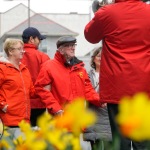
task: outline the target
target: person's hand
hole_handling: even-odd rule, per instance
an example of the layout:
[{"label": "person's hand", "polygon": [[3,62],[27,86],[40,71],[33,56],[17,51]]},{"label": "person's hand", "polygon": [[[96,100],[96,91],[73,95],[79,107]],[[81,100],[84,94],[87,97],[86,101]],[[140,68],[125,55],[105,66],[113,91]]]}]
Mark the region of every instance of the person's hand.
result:
[{"label": "person's hand", "polygon": [[101,107],[103,108],[107,106],[107,103],[101,103]]},{"label": "person's hand", "polygon": [[8,105],[5,105],[2,109],[2,110],[5,114],[7,111],[7,109]]},{"label": "person's hand", "polygon": [[53,115],[55,116],[62,116],[64,112],[63,110],[60,110]]}]

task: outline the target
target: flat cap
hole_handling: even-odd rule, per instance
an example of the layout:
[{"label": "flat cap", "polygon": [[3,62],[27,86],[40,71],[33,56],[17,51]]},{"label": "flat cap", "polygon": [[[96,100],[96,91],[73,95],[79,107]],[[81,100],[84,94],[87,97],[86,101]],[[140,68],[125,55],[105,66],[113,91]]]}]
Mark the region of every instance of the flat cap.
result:
[{"label": "flat cap", "polygon": [[71,36],[62,36],[64,37],[60,37],[56,43],[58,49],[61,45],[62,45],[66,43],[76,43],[76,38],[75,38]]}]

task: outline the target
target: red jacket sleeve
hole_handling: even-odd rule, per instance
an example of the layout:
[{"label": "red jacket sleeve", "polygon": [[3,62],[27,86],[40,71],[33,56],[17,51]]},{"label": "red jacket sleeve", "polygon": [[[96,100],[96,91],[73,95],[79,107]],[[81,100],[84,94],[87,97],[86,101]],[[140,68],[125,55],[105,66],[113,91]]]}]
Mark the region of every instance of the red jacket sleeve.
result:
[{"label": "red jacket sleeve", "polygon": [[[5,105],[7,105],[6,101],[2,96],[0,92],[0,109],[3,109]],[[4,81],[4,77],[5,78],[2,70],[0,68],[0,87],[1,87]]]},{"label": "red jacket sleeve", "polygon": [[86,73],[85,78],[85,96],[86,100],[93,104],[97,106],[101,106],[100,101],[99,94],[95,91],[89,78],[87,72],[84,73]]},{"label": "red jacket sleeve", "polygon": [[34,88],[32,80],[31,80],[30,93],[30,97],[33,98],[35,97],[36,91],[35,93],[35,88]]},{"label": "red jacket sleeve", "polygon": [[52,83],[50,72],[48,72],[46,64],[47,66],[47,64],[46,62],[42,67],[39,74],[37,79],[35,85],[36,94],[41,97],[42,101],[43,102],[44,102],[46,106],[49,110],[49,112],[51,112],[53,114],[57,112],[62,109],[60,105],[56,99],[54,97],[50,90],[45,89],[44,87],[48,85],[51,85],[51,81]]},{"label": "red jacket sleeve", "polygon": [[42,63],[46,62],[47,60],[51,60],[50,59],[48,55],[44,53],[43,55],[42,53]]},{"label": "red jacket sleeve", "polygon": [[[100,42],[104,36],[104,32],[106,31],[108,27],[104,26],[104,20],[106,23],[106,13],[104,12],[105,8],[106,7],[103,7],[101,8],[96,12],[94,17],[93,18],[86,26],[84,30],[84,35],[87,41],[94,44]],[[109,25],[109,20],[108,23]]]}]

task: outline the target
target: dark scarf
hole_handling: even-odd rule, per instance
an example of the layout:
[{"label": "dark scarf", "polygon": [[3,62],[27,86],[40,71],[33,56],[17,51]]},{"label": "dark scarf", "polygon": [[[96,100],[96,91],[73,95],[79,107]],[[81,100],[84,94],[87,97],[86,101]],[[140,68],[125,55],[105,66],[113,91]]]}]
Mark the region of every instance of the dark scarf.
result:
[{"label": "dark scarf", "polygon": [[82,62],[82,61],[77,58],[78,57],[74,57],[69,61],[71,62],[67,62],[64,56],[61,54],[60,53],[58,50],[55,54],[55,59],[56,59],[60,62],[64,64],[66,67],[70,67],[76,65],[74,64],[78,64]]}]

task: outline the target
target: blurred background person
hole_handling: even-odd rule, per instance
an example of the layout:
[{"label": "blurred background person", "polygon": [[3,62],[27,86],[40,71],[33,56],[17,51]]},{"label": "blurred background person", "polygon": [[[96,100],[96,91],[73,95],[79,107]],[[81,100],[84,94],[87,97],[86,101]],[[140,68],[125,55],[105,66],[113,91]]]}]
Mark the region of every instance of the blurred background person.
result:
[{"label": "blurred background person", "polygon": [[[106,104],[104,107],[96,107],[90,103],[89,102],[88,107],[97,114],[97,121],[94,126],[92,126],[86,129],[85,133],[83,135],[83,139],[87,141],[90,141],[92,149],[93,150],[97,150],[101,147],[102,150],[104,150],[105,148],[103,140],[104,141],[108,141],[105,143],[110,144],[109,142],[112,140],[110,124],[108,115],[107,106]],[[101,51],[101,47],[99,47],[95,49],[91,57],[91,64],[90,62],[91,67],[90,71],[88,73],[89,77],[96,92],[99,93],[99,73],[100,69]],[[107,150],[108,147],[106,147],[106,149]]]},{"label": "blurred background person", "polygon": [[20,134],[20,130],[18,126],[19,123],[23,120],[24,120],[29,123],[30,123],[30,97],[35,95],[34,94],[34,89],[29,71],[26,67],[26,66],[21,63],[20,62],[23,57],[24,52],[23,47],[23,43],[21,40],[17,39],[6,39],[5,43],[4,44],[4,50],[6,54],[7,58],[1,57],[0,60],[0,111],[0,118],[1,118],[4,125],[9,127],[8,131],[11,133],[12,137],[16,137]]},{"label": "blurred background person", "polygon": [[[25,53],[22,60],[22,63],[26,65],[30,72],[32,78],[33,84],[34,84],[38,75],[42,64],[46,61],[50,59],[48,55],[44,53],[39,50],[38,51],[39,44],[40,46],[41,40],[47,39],[46,38],[46,37],[40,34],[40,33],[36,28],[32,27],[29,27],[24,30],[22,35],[22,39],[24,43],[24,47]],[[31,116],[30,121],[31,119],[31,124],[32,126],[36,126],[37,118],[41,115],[46,111],[45,104],[43,103],[38,95],[35,95],[34,98],[31,99]]]}]

